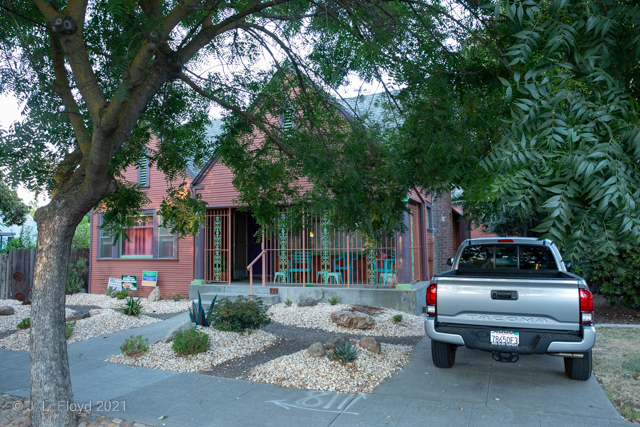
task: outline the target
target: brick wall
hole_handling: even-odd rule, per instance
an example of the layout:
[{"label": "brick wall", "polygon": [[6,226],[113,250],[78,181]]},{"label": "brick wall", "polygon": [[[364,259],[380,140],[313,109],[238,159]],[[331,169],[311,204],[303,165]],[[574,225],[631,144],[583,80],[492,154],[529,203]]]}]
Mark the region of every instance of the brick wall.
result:
[{"label": "brick wall", "polygon": [[432,210],[434,233],[434,253],[433,257],[434,261],[433,272],[436,274],[451,269],[447,264],[447,260],[455,255],[451,197],[448,192],[433,201],[432,206]]}]

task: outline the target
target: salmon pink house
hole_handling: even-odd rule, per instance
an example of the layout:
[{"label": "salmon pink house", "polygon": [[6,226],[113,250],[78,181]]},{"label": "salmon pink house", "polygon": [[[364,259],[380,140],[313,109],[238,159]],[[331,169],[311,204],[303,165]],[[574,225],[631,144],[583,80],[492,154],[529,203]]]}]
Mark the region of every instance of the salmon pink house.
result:
[{"label": "salmon pink house", "polygon": [[[251,278],[258,285],[285,284],[291,285],[393,287],[428,280],[432,274],[439,236],[450,243],[441,245],[448,250],[443,259],[453,255],[453,232],[450,202],[447,216],[436,223],[432,217],[432,199],[415,188],[407,196],[408,212],[403,216],[407,231],[386,239],[377,248],[366,248],[360,236],[335,229],[322,217],[314,218],[300,232],[292,232],[279,224],[267,235],[263,235],[251,213],[241,209],[233,201],[239,196],[232,184],[233,175],[217,156],[213,156],[203,169],[188,168],[186,180],[194,195],[199,194],[207,204],[206,224],[197,236],[179,239],[164,227],[158,211],[168,185],[164,175],[143,157],[137,168],[125,171],[124,178],[143,187],[151,202],[136,218],[134,227],[125,231],[129,239],[119,238],[114,245],[113,237],[103,235],[99,227],[102,219],[100,213],[93,211],[90,257],[90,293],[103,293],[110,278],[137,277],[137,290],[132,295],[147,296],[153,288],[142,285],[143,271],[157,272],[157,283],[163,296],[177,294],[188,295],[191,284],[222,283],[232,284],[247,283]],[[221,133],[221,122],[214,121],[210,129],[211,137]],[[434,226],[439,226],[441,221],[449,232],[434,234]],[[286,221],[287,210],[283,206],[280,215]],[[148,145],[152,149],[156,141],[152,139]]]}]

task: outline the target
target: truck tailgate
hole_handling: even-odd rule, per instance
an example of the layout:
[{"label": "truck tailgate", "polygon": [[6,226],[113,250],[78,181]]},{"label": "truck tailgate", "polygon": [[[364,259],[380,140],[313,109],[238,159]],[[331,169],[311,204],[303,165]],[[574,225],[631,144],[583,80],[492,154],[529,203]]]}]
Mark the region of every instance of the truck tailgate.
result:
[{"label": "truck tailgate", "polygon": [[554,330],[579,330],[580,313],[577,280],[566,278],[529,278],[467,277],[444,276],[439,278],[437,285],[437,323],[489,326],[503,329],[516,328],[540,328]]}]

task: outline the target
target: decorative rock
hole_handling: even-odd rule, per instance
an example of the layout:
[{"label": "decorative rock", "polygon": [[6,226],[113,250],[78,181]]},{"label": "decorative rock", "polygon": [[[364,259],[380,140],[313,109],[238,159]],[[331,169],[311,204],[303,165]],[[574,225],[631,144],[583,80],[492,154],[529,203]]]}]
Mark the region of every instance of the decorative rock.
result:
[{"label": "decorative rock", "polygon": [[360,340],[359,345],[363,348],[376,354],[380,354],[381,350],[381,344],[373,337],[364,337]]},{"label": "decorative rock", "polygon": [[173,328],[169,331],[163,340],[163,342],[167,343],[173,340],[177,335],[177,334],[186,330],[191,329],[196,327],[196,324],[190,321],[191,320],[186,320]]},{"label": "decorative rock", "polygon": [[4,306],[0,307],[0,315],[12,315],[15,313],[15,309],[13,307],[9,306]]},{"label": "decorative rock", "polygon": [[338,311],[331,314],[331,319],[334,323],[353,329],[367,329],[373,327],[375,323],[373,317],[361,312]]},{"label": "decorative rock", "polygon": [[87,311],[77,311],[73,314],[69,316],[65,319],[66,322],[79,320],[89,318],[91,315],[89,310],[85,310]]},{"label": "decorative rock", "polygon": [[315,357],[319,357],[324,356],[326,352],[324,347],[322,343],[318,342],[314,343],[309,347],[307,351],[310,356]]},{"label": "decorative rock", "polygon": [[298,302],[298,306],[300,307],[315,306],[317,305],[317,301],[315,299],[311,298],[304,298]]},{"label": "decorative rock", "polygon": [[86,293],[86,290],[83,288],[82,288],[76,293],[82,293],[80,294],[85,293]]},{"label": "decorative rock", "polygon": [[156,286],[151,292],[147,298],[148,301],[150,302],[154,302],[162,300],[159,287]]},{"label": "decorative rock", "polygon": [[324,344],[324,348],[328,351],[332,350],[336,347],[340,346],[347,342],[350,342],[349,338],[345,336],[345,337],[336,336],[331,339],[331,340]]}]

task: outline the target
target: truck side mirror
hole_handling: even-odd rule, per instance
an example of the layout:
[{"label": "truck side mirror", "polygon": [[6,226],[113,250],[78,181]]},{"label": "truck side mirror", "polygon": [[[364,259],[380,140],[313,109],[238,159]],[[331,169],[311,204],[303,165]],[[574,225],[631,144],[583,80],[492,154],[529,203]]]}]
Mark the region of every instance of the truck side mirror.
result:
[{"label": "truck side mirror", "polygon": [[452,266],[453,264],[454,258],[449,258],[447,261],[447,265]]},{"label": "truck side mirror", "polygon": [[572,267],[572,263],[569,261],[570,262],[565,262],[565,266],[568,271],[570,271]]}]

